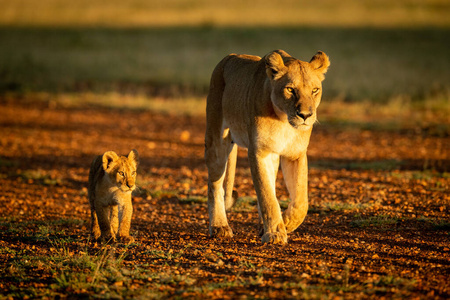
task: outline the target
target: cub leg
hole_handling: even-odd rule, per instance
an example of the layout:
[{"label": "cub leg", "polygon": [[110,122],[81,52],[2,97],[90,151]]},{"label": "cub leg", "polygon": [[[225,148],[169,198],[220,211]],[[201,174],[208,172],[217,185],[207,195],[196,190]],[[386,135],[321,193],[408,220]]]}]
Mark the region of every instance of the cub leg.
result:
[{"label": "cub leg", "polygon": [[209,225],[209,232],[211,237],[232,237],[233,233],[227,221],[223,184],[225,176],[228,156],[234,146],[231,142],[231,138],[228,134],[224,139],[221,135],[212,137],[212,139],[207,139],[206,143],[205,154],[206,162],[208,170],[208,208],[210,224]]},{"label": "cub leg", "polygon": [[114,242],[115,240],[115,234],[112,232],[109,218],[111,213],[111,207],[107,206],[96,205],[96,212],[100,229],[101,231],[101,238],[103,241],[110,242],[110,241]]},{"label": "cub leg", "polygon": [[110,207],[110,214],[109,218],[110,222],[111,232],[115,235],[117,235],[118,230],[119,226],[119,205],[114,205]]},{"label": "cub leg", "polygon": [[119,226],[118,235],[123,243],[127,243],[126,244],[134,242],[134,238],[129,234],[130,229],[133,210],[131,198],[125,201],[124,205],[119,208],[120,212],[119,213]]},{"label": "cub leg", "polygon": [[306,152],[297,160],[292,160],[282,157],[281,160],[281,165],[285,182],[290,195],[291,200],[287,209],[284,211],[283,216],[284,223],[286,227],[287,232],[292,232],[301,224],[306,216],[308,209],[308,193],[307,189],[308,183],[308,169]]},{"label": "cub leg", "polygon": [[101,234],[96,212],[95,213],[95,209],[91,208],[91,236],[92,236],[94,240],[98,240],[100,238]]},{"label": "cub leg", "polygon": [[263,222],[264,229],[264,233],[261,238],[264,243],[284,244],[287,243],[287,235],[284,223],[282,217],[280,207],[276,197],[275,188],[275,179],[274,154],[266,153],[257,153],[252,149],[250,148],[248,153],[253,181],[257,195],[260,215]]}]

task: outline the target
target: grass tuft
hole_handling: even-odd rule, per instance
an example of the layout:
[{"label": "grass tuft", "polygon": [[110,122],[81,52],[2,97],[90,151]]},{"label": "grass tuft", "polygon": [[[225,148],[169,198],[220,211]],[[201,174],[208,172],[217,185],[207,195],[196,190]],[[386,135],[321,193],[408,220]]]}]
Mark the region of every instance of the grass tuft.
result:
[{"label": "grass tuft", "polygon": [[396,225],[399,221],[399,219],[395,217],[393,217],[386,215],[375,215],[377,216],[373,216],[366,218],[359,217],[358,219],[351,221],[350,225],[354,227],[361,228],[375,228],[379,230],[386,230],[390,229],[392,225]]}]

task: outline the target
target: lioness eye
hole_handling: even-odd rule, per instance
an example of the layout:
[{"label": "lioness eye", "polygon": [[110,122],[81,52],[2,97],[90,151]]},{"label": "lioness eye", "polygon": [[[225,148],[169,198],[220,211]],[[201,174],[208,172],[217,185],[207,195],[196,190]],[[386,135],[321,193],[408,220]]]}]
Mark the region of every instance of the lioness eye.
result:
[{"label": "lioness eye", "polygon": [[288,92],[293,94],[294,93],[294,89],[290,87],[287,87],[286,89]]},{"label": "lioness eye", "polygon": [[134,170],[132,173],[132,176],[135,176],[136,172]]},{"label": "lioness eye", "polygon": [[316,94],[319,90],[319,88],[314,88],[312,91],[313,94]]}]

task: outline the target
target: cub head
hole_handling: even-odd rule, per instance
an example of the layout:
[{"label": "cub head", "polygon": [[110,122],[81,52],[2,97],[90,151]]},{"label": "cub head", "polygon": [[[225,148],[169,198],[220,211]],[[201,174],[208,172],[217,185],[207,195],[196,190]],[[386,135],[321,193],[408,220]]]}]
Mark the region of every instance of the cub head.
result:
[{"label": "cub head", "polygon": [[266,73],[270,82],[271,88],[271,99],[278,117],[287,120],[295,129],[310,129],[317,119],[316,110],[321,100],[322,92],[322,82],[330,64],[329,58],[325,53],[320,51],[312,57],[309,63],[294,58],[282,50],[277,50],[270,53],[264,57],[266,68]]},{"label": "cub head", "polygon": [[119,156],[113,151],[109,151],[104,153],[102,159],[102,166],[105,172],[109,178],[112,184],[117,186],[121,191],[126,192],[132,192],[135,188],[136,173],[137,167],[139,163],[139,158],[137,150],[133,150],[126,156]]}]

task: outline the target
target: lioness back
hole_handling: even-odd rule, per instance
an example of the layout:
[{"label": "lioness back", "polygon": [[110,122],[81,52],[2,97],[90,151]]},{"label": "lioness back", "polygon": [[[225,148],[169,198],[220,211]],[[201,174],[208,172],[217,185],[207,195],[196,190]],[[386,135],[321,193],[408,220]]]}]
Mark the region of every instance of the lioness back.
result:
[{"label": "lioness back", "polygon": [[114,151],[109,151],[95,158],[92,163],[89,174],[88,192],[88,196],[91,209],[91,234],[95,240],[101,239],[105,241],[115,241],[117,236],[126,243],[135,241],[129,234],[132,212],[132,205],[131,198],[132,192],[135,188],[136,172],[139,161],[138,152],[133,149],[128,156],[118,156]]}]

